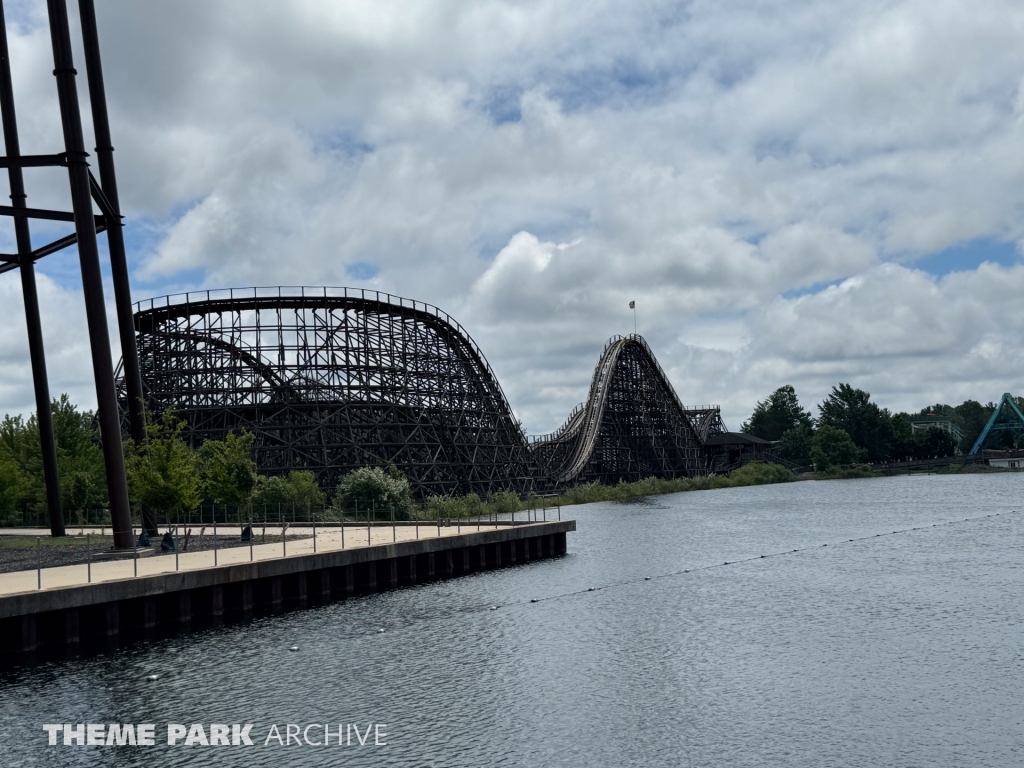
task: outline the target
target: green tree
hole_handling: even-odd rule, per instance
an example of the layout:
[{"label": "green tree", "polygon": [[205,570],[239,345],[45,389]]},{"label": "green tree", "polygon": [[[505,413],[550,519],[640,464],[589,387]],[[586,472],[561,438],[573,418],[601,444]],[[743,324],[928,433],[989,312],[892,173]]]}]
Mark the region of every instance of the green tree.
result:
[{"label": "green tree", "polygon": [[817,424],[832,427],[845,431],[858,447],[866,451],[867,461],[877,461],[887,459],[891,451],[892,435],[891,418],[889,412],[870,401],[870,393],[842,383],[832,389],[831,393],[819,406],[820,416]]},{"label": "green tree", "polygon": [[955,455],[957,444],[955,440],[945,431],[935,427],[932,427],[924,431],[919,431],[914,435],[915,443],[915,458],[942,458]]},{"label": "green tree", "polygon": [[131,501],[141,509],[144,526],[151,535],[157,535],[157,515],[173,516],[194,509],[202,500],[202,483],[197,468],[196,452],[180,437],[186,423],[177,419],[171,410],[167,409],[158,423],[148,419],[146,444],[139,446],[129,439],[125,444],[128,484]]},{"label": "green tree", "polygon": [[[68,520],[76,513],[86,519],[90,518],[90,511],[107,505],[108,501],[104,461],[99,444],[99,436],[93,412],[78,410],[70,401],[68,395],[62,394],[59,400],[54,400],[51,408],[55,441],[57,448],[62,507]],[[34,417],[30,420],[37,436],[39,430]]]},{"label": "green tree", "polygon": [[983,406],[980,402],[973,400],[966,400],[961,405],[954,407],[955,421],[964,432],[964,436],[960,443],[960,449],[963,454],[969,453],[982,431],[994,408],[994,404],[989,407]]},{"label": "green tree", "polygon": [[810,429],[812,425],[811,414],[800,406],[794,387],[786,385],[777,389],[764,401],[759,401],[756,405],[750,419],[741,426],[741,431],[763,439],[773,441],[780,440],[785,433],[791,429],[799,427]]},{"label": "green tree", "polygon": [[916,457],[917,445],[909,417],[905,414],[900,413],[893,416],[891,420],[892,439],[890,445],[890,459],[897,461],[906,461]]},{"label": "green tree", "polygon": [[[91,511],[107,505],[106,481],[102,456],[98,443],[99,437],[92,412],[77,410],[66,394],[51,403],[61,491],[61,505],[68,519],[73,519],[76,514],[86,519]],[[17,468],[20,475],[18,497],[14,503],[22,515],[27,514],[32,518],[46,513],[46,495],[43,474],[38,419],[34,414],[28,419],[7,415],[0,423],[0,445]]]},{"label": "green tree", "polygon": [[409,480],[393,466],[386,472],[376,467],[361,467],[343,476],[338,484],[333,502],[334,511],[339,515],[365,515],[374,509],[378,520],[387,518],[393,505],[396,519],[410,519],[414,506]]},{"label": "green tree", "polygon": [[27,421],[21,416],[6,415],[0,425],[0,442],[13,465],[17,470],[20,481],[9,486],[12,490],[18,488],[15,504],[22,516],[33,520],[46,512],[46,499],[42,468],[42,456],[40,447],[38,426],[34,416]]},{"label": "green tree", "polygon": [[4,443],[0,443],[0,525],[13,525],[22,522],[22,501],[28,481],[24,474]]},{"label": "green tree", "polygon": [[782,434],[780,441],[781,452],[784,458],[798,465],[803,466],[811,464],[810,451],[814,432],[810,426],[799,425],[791,428]]},{"label": "green tree", "polygon": [[252,433],[244,432],[240,436],[230,432],[223,441],[207,440],[200,447],[198,453],[199,467],[205,495],[212,503],[233,505],[237,508],[249,500],[256,486],[257,478],[256,466],[251,457],[256,438]]},{"label": "green tree", "polygon": [[253,509],[261,513],[279,508],[296,509],[304,514],[319,511],[323,504],[325,496],[320,489],[312,472],[304,471],[291,471],[287,477],[272,476],[272,477],[261,476],[257,478],[254,492],[251,501]]},{"label": "green tree", "polygon": [[826,470],[833,467],[852,464],[862,460],[863,453],[844,430],[828,425],[823,425],[817,429],[811,442],[810,458],[818,471]]}]

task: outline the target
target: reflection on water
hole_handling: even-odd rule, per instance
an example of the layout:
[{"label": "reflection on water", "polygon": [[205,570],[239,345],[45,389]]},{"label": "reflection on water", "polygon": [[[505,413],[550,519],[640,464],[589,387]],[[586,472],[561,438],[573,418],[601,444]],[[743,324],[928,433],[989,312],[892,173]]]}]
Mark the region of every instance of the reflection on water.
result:
[{"label": "reflection on water", "polygon": [[[1021,474],[817,482],[711,491],[572,508],[579,525],[565,557],[179,637],[88,660],[49,664],[0,679],[0,749],[3,765],[22,766],[780,766],[1017,766],[1024,761],[1021,709],[1024,687],[1024,636],[1019,605],[1024,585]],[[42,723],[156,723],[158,747],[47,747]],[[387,746],[262,746],[270,724],[290,724],[386,723]],[[167,723],[253,723],[254,747],[166,746]]]}]

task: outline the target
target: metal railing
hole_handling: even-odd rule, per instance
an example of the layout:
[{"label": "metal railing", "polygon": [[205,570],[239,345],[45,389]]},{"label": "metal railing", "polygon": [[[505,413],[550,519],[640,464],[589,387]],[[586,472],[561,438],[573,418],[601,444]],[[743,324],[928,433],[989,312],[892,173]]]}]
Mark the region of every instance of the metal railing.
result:
[{"label": "metal railing", "polygon": [[[102,581],[142,578],[173,572],[199,570],[288,557],[289,531],[297,528],[300,532],[291,534],[292,556],[298,556],[432,538],[561,520],[561,506],[537,506],[525,510],[502,513],[494,511],[473,516],[427,519],[397,520],[391,508],[382,519],[352,520],[328,522],[315,518],[297,524],[283,520],[269,523],[251,517],[244,519],[240,536],[218,534],[217,526],[225,526],[224,522],[212,522],[212,548],[188,550],[194,529],[180,523],[157,527],[157,536],[164,532],[161,543],[140,546],[142,528],[133,526],[130,532],[134,544],[131,550],[98,549],[94,543],[95,530],[86,533],[86,562],[43,567],[43,537],[36,536],[35,589],[71,587]],[[31,570],[0,573],[0,595],[24,592]],[[266,543],[267,527],[280,530],[280,549],[277,542]],[[200,546],[211,543],[203,541],[207,525],[203,525],[196,539]],[[101,538],[115,534],[112,529],[101,526]],[[56,573],[59,569],[60,577],[52,576],[44,585],[44,572]],[[121,565],[129,558],[132,562],[130,573]],[[261,541],[257,543],[257,531],[262,527]],[[173,568],[166,557],[172,553]],[[140,574],[140,552],[144,565]],[[237,529],[238,522],[226,524]],[[241,550],[243,554],[224,556]]]}]

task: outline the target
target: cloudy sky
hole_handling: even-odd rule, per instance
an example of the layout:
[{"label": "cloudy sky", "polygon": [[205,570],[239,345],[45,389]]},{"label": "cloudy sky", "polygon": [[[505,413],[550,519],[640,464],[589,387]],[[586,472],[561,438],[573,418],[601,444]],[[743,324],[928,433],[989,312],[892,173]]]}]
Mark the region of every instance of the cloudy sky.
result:
[{"label": "cloudy sky", "polygon": [[[1024,5],[1008,0],[856,0],[636,2],[359,0],[138,3],[96,0],[135,298],[192,289],[260,285],[339,285],[374,288],[436,304],[456,317],[481,345],[530,433],[552,430],[585,395],[594,363],[609,336],[634,330],[628,301],[637,301],[636,321],[685,403],[720,403],[728,426],[737,429],[756,401],[787,382],[812,406],[838,381],[851,382],[893,410],[1024,392],[1024,261]],[[44,2],[6,3],[24,153],[62,151]],[[52,388],[88,406],[94,403],[76,253],[66,252],[40,264]],[[0,412],[33,409],[18,276],[0,275],[6,321],[0,329]],[[29,205],[67,207],[60,170],[29,172]],[[11,229],[1,229],[0,247],[13,251]]]}]

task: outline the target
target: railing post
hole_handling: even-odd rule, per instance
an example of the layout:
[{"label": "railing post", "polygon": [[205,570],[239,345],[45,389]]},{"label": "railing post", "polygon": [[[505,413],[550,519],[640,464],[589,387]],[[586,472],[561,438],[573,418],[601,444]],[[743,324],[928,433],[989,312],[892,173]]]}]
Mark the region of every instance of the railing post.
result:
[{"label": "railing post", "polygon": [[41,541],[40,537],[37,537],[37,589],[41,590]]}]

